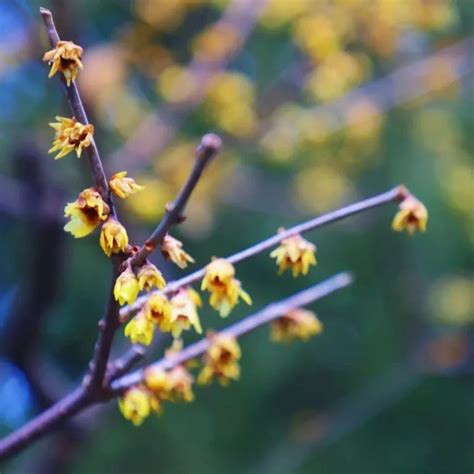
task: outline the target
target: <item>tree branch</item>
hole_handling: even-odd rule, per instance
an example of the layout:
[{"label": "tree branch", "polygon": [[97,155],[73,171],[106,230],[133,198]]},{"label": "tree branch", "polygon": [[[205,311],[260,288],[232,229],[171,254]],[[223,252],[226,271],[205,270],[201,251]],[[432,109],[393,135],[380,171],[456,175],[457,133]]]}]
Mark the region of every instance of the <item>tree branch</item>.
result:
[{"label": "tree branch", "polygon": [[28,446],[40,437],[53,429],[66,420],[70,418],[91,404],[84,389],[81,387],[64,398],[19,429],[4,438],[0,442],[0,460],[4,460]]},{"label": "tree branch", "polygon": [[222,141],[217,135],[211,134],[203,135],[201,142],[196,151],[196,157],[193,169],[188,179],[180,191],[176,199],[172,204],[168,205],[165,214],[156,228],[137,253],[131,259],[132,266],[140,266],[161,242],[171,226],[179,222],[187,202],[192,192],[196,186],[204,170],[222,146]]},{"label": "tree branch", "polygon": [[[248,248],[234,254],[226,258],[227,261],[233,264],[240,262],[271,248],[278,244],[284,239],[297,234],[307,232],[323,226],[386,204],[402,200],[406,196],[408,192],[404,186],[399,186],[386,192],[317,217],[311,220],[302,223],[284,231],[276,234]],[[182,287],[193,283],[203,278],[205,274],[205,267],[169,284],[161,291],[167,294],[173,293]],[[133,305],[123,307],[120,312],[120,318],[123,323],[144,305],[150,295],[143,295],[137,299]]]},{"label": "tree branch", "polygon": [[[113,295],[113,287],[123,261],[127,257],[123,254],[118,254],[111,258],[113,269],[111,285],[104,317],[99,322],[99,334],[92,359],[89,365],[89,370],[84,380],[84,384],[89,395],[93,397],[100,397],[100,395],[115,332],[120,324],[118,316],[120,307]],[[107,178],[104,171],[98,149],[93,138],[91,145],[91,151],[88,155],[91,169],[96,188],[109,204],[111,215],[117,217],[109,189]],[[61,76],[63,87],[72,111],[76,118],[85,125],[89,123],[77,86],[74,81],[68,86],[63,76]],[[55,26],[52,13],[44,8],[40,8],[40,12],[46,27],[51,45],[54,48],[60,39]]]},{"label": "tree branch", "polygon": [[[354,278],[347,272],[342,272],[318,284],[280,301],[269,304],[261,310],[226,328],[220,334],[230,335],[237,338],[283,315],[293,309],[304,306],[328,295],[351,284]],[[209,346],[209,342],[206,337],[179,352],[170,356],[162,358],[161,360],[149,366],[157,369],[168,370],[179,365],[204,353]],[[139,383],[143,380],[145,368],[124,376],[119,379],[111,383],[111,394],[117,394],[130,387]]]},{"label": "tree branch", "polygon": [[[88,153],[89,162],[95,183],[96,188],[102,196],[108,203],[111,209],[112,216],[115,212],[109,190],[108,181],[102,163],[96,143],[94,138],[92,138],[90,149],[90,153]],[[66,96],[75,118],[83,124],[90,124],[87,117],[75,80],[68,87],[63,75],[60,75]],[[52,13],[47,9],[41,7],[40,12],[47,30],[49,40],[52,47],[54,48],[60,39],[55,25]]]}]

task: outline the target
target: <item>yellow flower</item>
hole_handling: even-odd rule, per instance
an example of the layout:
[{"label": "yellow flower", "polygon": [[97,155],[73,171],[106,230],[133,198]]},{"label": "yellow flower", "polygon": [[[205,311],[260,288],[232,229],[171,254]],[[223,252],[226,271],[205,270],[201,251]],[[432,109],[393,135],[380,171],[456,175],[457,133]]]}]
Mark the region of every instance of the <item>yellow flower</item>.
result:
[{"label": "yellow flower", "polygon": [[161,245],[161,250],[164,257],[168,260],[170,260],[182,269],[186,268],[189,262],[194,264],[194,259],[187,253],[182,249],[183,243],[178,240],[167,234],[164,238]]},{"label": "yellow flower", "polygon": [[173,337],[179,337],[183,330],[189,330],[192,325],[198,334],[202,334],[202,329],[197,311],[197,307],[199,306],[197,298],[196,300],[194,289],[192,292],[187,289],[181,289],[170,301],[172,306],[170,328]]},{"label": "yellow flower", "polygon": [[95,188],[87,188],[81,192],[75,201],[66,205],[65,210],[65,217],[69,217],[70,221],[65,225],[64,230],[70,233],[77,238],[84,237],[93,232],[100,223],[102,221],[106,220],[110,211],[109,207],[102,198]]},{"label": "yellow flower", "polygon": [[204,366],[198,376],[198,383],[205,385],[210,384],[214,378],[218,379],[221,385],[227,385],[230,380],[238,380],[240,373],[240,367],[238,362],[241,357],[241,350],[239,345],[234,337],[226,334],[209,334],[210,345],[203,357]]},{"label": "yellow flower", "polygon": [[168,299],[163,293],[155,292],[150,295],[145,304],[144,308],[144,312],[148,320],[152,321],[152,322],[158,326],[161,331],[166,332],[170,331],[171,319],[171,312],[172,308],[170,303]]},{"label": "yellow flower", "polygon": [[109,182],[110,187],[116,196],[123,199],[144,189],[144,187],[137,184],[133,178],[127,177],[127,171],[123,171],[113,175],[110,179]]},{"label": "yellow flower", "polygon": [[140,267],[138,274],[138,278],[140,290],[152,291],[150,290],[154,287],[161,289],[166,286],[166,282],[161,272],[157,268],[156,266],[149,262],[148,262]]},{"label": "yellow flower", "polygon": [[218,311],[222,317],[228,316],[233,308],[238,303],[239,297],[250,306],[253,303],[250,297],[241,287],[240,281],[235,278],[235,270],[232,264],[223,259],[215,259],[206,267],[206,273],[202,281],[201,290],[208,290],[211,294],[209,301],[210,305]]},{"label": "yellow flower", "polygon": [[138,295],[139,291],[139,286],[138,281],[134,273],[130,267],[129,267],[121,273],[116,280],[114,288],[114,295],[116,300],[119,301],[120,305],[128,304],[132,304],[136,299]]},{"label": "yellow flower", "polygon": [[101,247],[106,255],[110,257],[112,253],[119,253],[125,251],[129,242],[126,230],[122,224],[114,218],[111,217],[102,225],[99,242]]},{"label": "yellow flower", "polygon": [[124,329],[124,335],[130,339],[133,344],[139,343],[147,346],[151,344],[154,334],[155,326],[153,322],[147,318],[144,312],[140,312],[130,320],[127,324]]},{"label": "yellow flower", "polygon": [[314,336],[322,332],[323,328],[322,324],[314,313],[308,310],[302,309],[295,309],[290,311],[285,315],[272,322],[271,327],[271,340],[277,342],[287,342],[295,340],[301,340],[305,341]]},{"label": "yellow flower", "polygon": [[48,124],[55,130],[55,137],[53,143],[53,147],[47,152],[50,153],[60,152],[55,157],[55,159],[59,159],[65,156],[75,149],[78,158],[80,158],[83,148],[88,148],[91,144],[93,139],[94,127],[92,124],[83,124],[79,122],[74,118],[69,118],[57,116],[56,117],[57,122]]},{"label": "yellow flower", "polygon": [[166,372],[158,368],[151,366],[145,370],[145,384],[150,391],[160,400],[164,400],[190,402],[194,400],[194,395],[192,391],[192,386],[194,379],[187,369],[182,366],[178,366]]},{"label": "yellow flower", "polygon": [[276,248],[270,255],[271,258],[275,258],[276,262],[279,267],[279,274],[283,273],[286,269],[291,268],[292,270],[293,277],[297,276],[301,273],[305,276],[308,272],[310,265],[316,265],[317,263],[315,254],[316,250],[316,246],[306,240],[298,234],[282,240],[279,247]]},{"label": "yellow flower", "polygon": [[119,407],[122,414],[126,419],[131,421],[136,426],[141,425],[145,418],[149,416],[152,411],[160,413],[161,409],[159,401],[144,387],[140,386],[129,388],[118,401]]},{"label": "yellow flower", "polygon": [[412,235],[417,230],[421,232],[425,232],[428,219],[428,212],[425,206],[417,199],[413,195],[409,195],[399,204],[399,209],[392,222],[392,229],[399,232],[406,230]]},{"label": "yellow flower", "polygon": [[81,58],[83,52],[82,48],[71,41],[58,41],[55,48],[45,53],[43,57],[43,61],[47,62],[52,66],[48,76],[50,78],[54,76],[59,71],[63,73],[69,87],[72,81],[75,80],[79,69],[83,69]]}]

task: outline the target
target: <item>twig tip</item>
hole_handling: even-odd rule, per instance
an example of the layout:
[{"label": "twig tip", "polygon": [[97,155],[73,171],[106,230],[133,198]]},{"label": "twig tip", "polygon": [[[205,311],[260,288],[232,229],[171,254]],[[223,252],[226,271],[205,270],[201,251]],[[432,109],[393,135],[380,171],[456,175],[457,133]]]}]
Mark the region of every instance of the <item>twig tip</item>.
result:
[{"label": "twig tip", "polygon": [[217,152],[222,146],[222,140],[218,135],[211,133],[210,133],[203,136],[201,142],[200,146],[210,151]]}]

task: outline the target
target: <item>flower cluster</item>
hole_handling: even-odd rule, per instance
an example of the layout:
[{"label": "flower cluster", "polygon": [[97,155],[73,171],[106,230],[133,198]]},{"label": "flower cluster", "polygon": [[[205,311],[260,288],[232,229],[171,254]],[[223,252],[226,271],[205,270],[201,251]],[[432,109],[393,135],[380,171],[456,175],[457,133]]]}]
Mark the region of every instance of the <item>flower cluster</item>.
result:
[{"label": "flower cluster", "polygon": [[[308,273],[310,265],[316,265],[317,263],[315,254],[316,250],[316,246],[306,240],[298,234],[284,239],[283,239],[279,247],[274,250],[270,255],[271,257],[276,259],[276,262],[279,267],[279,274],[283,273],[287,268],[292,270],[293,277],[297,277],[300,273],[304,275]],[[280,232],[284,231],[280,228]]]},{"label": "flower cluster", "polygon": [[57,121],[49,124],[55,131],[55,137],[53,142],[53,146],[47,153],[57,153],[54,159],[59,159],[65,156],[74,150],[78,158],[80,158],[83,150],[91,145],[93,138],[94,128],[92,124],[83,124],[79,122],[74,118],[68,118],[59,116],[55,116]]},{"label": "flower cluster", "polygon": [[161,247],[161,251],[166,260],[170,260],[180,268],[183,269],[187,267],[188,263],[194,263],[194,259],[187,253],[182,249],[183,245],[182,242],[174,238],[170,235],[166,234],[162,242]]},{"label": "flower cluster", "polygon": [[[199,294],[190,287],[181,289],[169,300],[163,293],[155,292],[150,295],[141,311],[129,321],[125,328],[125,335],[134,343],[140,343],[148,346],[152,341],[156,327],[162,332],[169,332],[177,339],[184,330],[188,330],[192,328],[198,333],[202,333],[202,328],[197,310],[202,304]],[[138,288],[135,288],[136,294],[138,294]]]},{"label": "flower cluster", "polygon": [[127,390],[119,399],[119,408],[124,417],[129,420],[136,426],[141,425],[146,418],[153,412],[160,414],[162,410],[162,404],[164,401],[177,402],[190,402],[194,400],[194,395],[192,391],[193,377],[184,367],[178,366],[168,371],[164,371],[158,368],[152,366],[146,369],[144,379],[144,384],[135,386]]},{"label": "flower cluster", "polygon": [[425,232],[428,219],[428,212],[425,206],[417,199],[413,195],[409,195],[400,203],[398,212],[395,216],[392,223],[392,229],[399,232],[407,230],[410,235],[414,235],[415,231]]},{"label": "flower cluster", "polygon": [[227,317],[238,302],[239,298],[249,305],[251,305],[252,301],[249,295],[241,287],[240,281],[235,278],[235,270],[233,265],[225,259],[219,258],[212,261],[206,268],[206,273],[202,281],[201,290],[207,290],[211,293],[209,301],[210,305],[218,311],[222,317]]},{"label": "flower cluster", "polygon": [[224,333],[216,334],[211,333],[208,337],[210,345],[203,357],[203,367],[198,376],[198,383],[205,385],[210,384],[213,379],[217,379],[221,385],[227,385],[230,380],[238,380],[240,376],[240,370],[239,361],[241,357],[241,350],[239,345],[234,337]]},{"label": "flower cluster", "polygon": [[52,66],[48,77],[50,78],[54,76],[58,71],[63,73],[68,87],[72,84],[70,83],[75,80],[79,69],[83,69],[83,65],[81,61],[83,50],[82,48],[71,41],[58,41],[55,48],[45,53],[43,57],[43,61],[47,62]]},{"label": "flower cluster", "polygon": [[77,238],[85,237],[94,231],[100,223],[107,220],[110,212],[109,206],[103,199],[98,191],[94,188],[87,188],[81,192],[75,201],[66,205],[64,212],[66,217],[70,219],[63,229]]},{"label": "flower cluster", "polygon": [[322,332],[323,328],[322,324],[314,313],[308,310],[298,308],[289,312],[271,323],[271,339],[275,342],[288,342],[296,340],[306,341],[310,338]]},{"label": "flower cluster", "polygon": [[138,274],[137,276],[130,265],[117,277],[114,288],[114,295],[117,301],[122,305],[126,303],[131,305],[136,299],[140,290],[150,291],[154,287],[161,289],[166,285],[165,279],[156,266],[149,262],[147,262],[138,269]]}]

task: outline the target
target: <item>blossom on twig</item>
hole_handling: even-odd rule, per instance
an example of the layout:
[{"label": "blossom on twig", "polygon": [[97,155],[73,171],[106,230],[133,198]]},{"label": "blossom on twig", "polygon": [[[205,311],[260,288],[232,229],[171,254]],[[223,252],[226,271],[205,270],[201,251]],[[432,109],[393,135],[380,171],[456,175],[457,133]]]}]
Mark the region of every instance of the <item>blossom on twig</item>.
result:
[{"label": "blossom on twig", "polygon": [[148,320],[152,321],[162,332],[169,332],[171,327],[171,317],[172,307],[167,297],[161,293],[155,292],[149,296],[143,309],[144,313]]},{"label": "blossom on twig", "polygon": [[144,186],[138,185],[133,178],[127,177],[127,171],[123,171],[115,174],[111,177],[109,181],[109,185],[113,193],[118,197],[124,199],[130,195],[138,192],[144,189]]},{"label": "blossom on twig", "polygon": [[223,386],[228,384],[230,380],[237,380],[240,376],[240,367],[238,362],[241,357],[241,350],[239,344],[233,336],[222,334],[215,334],[211,333],[209,336],[210,345],[203,357],[204,366],[198,376],[198,383],[205,385],[210,384],[215,377]]},{"label": "blossom on twig", "polygon": [[118,400],[119,408],[124,417],[132,422],[136,426],[141,425],[146,418],[153,412],[160,413],[161,411],[159,400],[143,386],[136,386],[127,390]]},{"label": "blossom on twig", "polygon": [[399,209],[392,222],[392,229],[399,232],[400,232],[406,229],[411,236],[416,231],[425,232],[428,219],[428,212],[423,203],[410,194],[399,204]]},{"label": "blossom on twig", "polygon": [[48,77],[51,78],[59,71],[63,73],[68,87],[69,87],[72,81],[76,78],[79,69],[83,69],[83,65],[81,61],[83,50],[83,48],[71,41],[58,41],[55,48],[45,53],[43,57],[43,61],[47,62],[51,67]]},{"label": "blossom on twig", "polygon": [[110,212],[110,208],[95,188],[87,188],[81,192],[75,201],[66,205],[64,212],[66,217],[70,218],[69,222],[65,225],[64,230],[70,233],[77,238],[85,237],[94,231],[101,222],[107,219]]},{"label": "blossom on twig", "polygon": [[194,259],[186,252],[182,248],[183,245],[182,242],[168,234],[166,234],[162,242],[161,246],[161,250],[163,255],[167,260],[170,260],[174,263],[180,268],[183,269],[187,267],[188,263],[194,263]]},{"label": "blossom on twig", "polygon": [[138,274],[138,279],[140,290],[144,290],[149,291],[154,287],[160,289],[165,288],[166,282],[162,274],[154,264],[148,262],[140,267]]},{"label": "blossom on twig", "polygon": [[129,242],[128,235],[124,226],[116,219],[110,216],[109,219],[102,225],[99,242],[101,247],[106,255],[110,257],[112,253],[117,253],[124,252],[127,247]]},{"label": "blossom on twig", "polygon": [[145,370],[144,381],[147,388],[160,400],[167,400],[175,402],[179,401],[190,402],[194,400],[194,395],[192,391],[192,386],[194,378],[187,369],[180,365],[168,371],[164,371],[158,368],[151,366]]},{"label": "blossom on twig", "polygon": [[241,287],[240,281],[235,278],[235,270],[233,265],[225,259],[219,258],[212,261],[206,268],[206,273],[202,281],[201,290],[207,290],[211,293],[209,301],[210,305],[218,311],[222,317],[227,317],[240,298],[250,306],[252,301],[249,295]]},{"label": "blossom on twig", "polygon": [[77,121],[74,117],[72,118],[57,116],[55,117],[57,122],[48,123],[55,131],[55,137],[53,143],[53,147],[48,150],[48,153],[60,152],[56,154],[55,159],[59,159],[65,156],[74,150],[78,158],[80,158],[82,153],[83,148],[88,148],[91,144],[93,139],[94,127],[92,124],[83,124]]},{"label": "blossom on twig", "polygon": [[203,305],[198,293],[191,288],[184,288],[179,290],[177,294],[170,301],[172,306],[170,328],[173,337],[179,337],[183,330],[188,330],[192,327],[200,334],[202,333],[202,329],[197,309],[197,308]]},{"label": "blossom on twig", "polygon": [[133,344],[139,343],[147,346],[151,344],[154,336],[155,325],[151,320],[146,317],[144,311],[141,311],[133,318],[129,321],[125,327],[124,331],[124,335],[129,338]]},{"label": "blossom on twig", "polygon": [[271,258],[275,258],[276,262],[279,267],[279,274],[283,273],[286,269],[291,268],[293,277],[297,277],[300,273],[304,275],[308,273],[310,265],[316,265],[317,262],[315,254],[316,250],[316,246],[305,239],[301,235],[297,234],[281,241],[280,246],[275,249],[270,255]]},{"label": "blossom on twig", "polygon": [[139,286],[138,281],[133,271],[129,266],[117,277],[114,287],[114,298],[118,301],[120,305],[128,304],[132,304],[138,296],[139,290]]},{"label": "blossom on twig", "polygon": [[321,333],[323,329],[323,325],[314,313],[311,311],[303,309],[295,309],[288,312],[283,316],[275,320],[271,324],[271,340],[275,342],[287,342],[297,340],[307,341],[311,337]]}]

